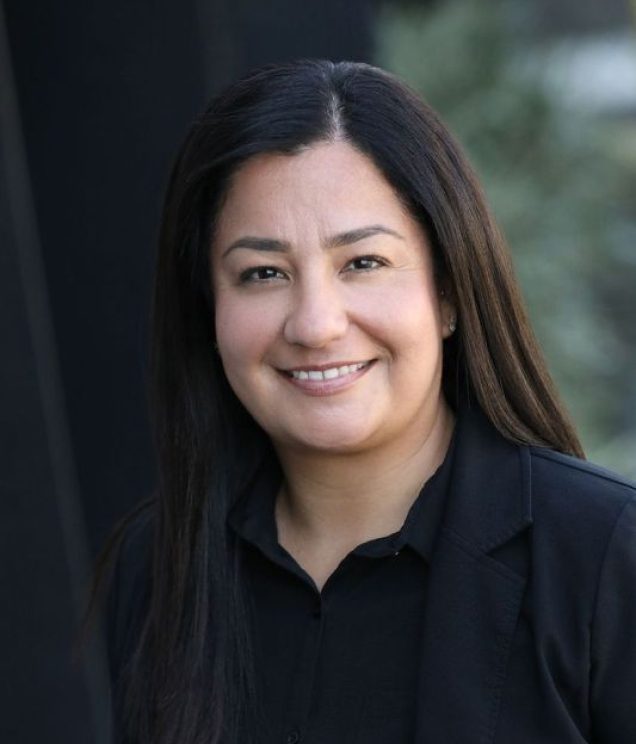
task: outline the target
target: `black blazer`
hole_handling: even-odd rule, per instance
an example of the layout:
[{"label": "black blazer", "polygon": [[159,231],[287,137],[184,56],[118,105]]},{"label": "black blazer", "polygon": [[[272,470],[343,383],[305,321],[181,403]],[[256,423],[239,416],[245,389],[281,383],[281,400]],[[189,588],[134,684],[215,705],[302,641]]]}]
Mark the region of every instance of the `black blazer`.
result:
[{"label": "black blazer", "polygon": [[636,489],[618,476],[574,458],[540,448],[514,445],[499,435],[481,413],[474,410],[460,419],[457,450],[447,507],[431,563],[421,665],[417,743],[451,744],[636,744]]},{"label": "black blazer", "polygon": [[[636,488],[612,473],[546,449],[516,445],[503,438],[479,411],[473,409],[459,416],[449,492],[428,575],[419,689],[416,744],[636,744]],[[108,627],[110,664],[113,682],[136,640],[148,571],[142,570],[150,541],[147,526],[133,529],[119,562]],[[119,730],[118,709],[115,705],[115,731]]]}]

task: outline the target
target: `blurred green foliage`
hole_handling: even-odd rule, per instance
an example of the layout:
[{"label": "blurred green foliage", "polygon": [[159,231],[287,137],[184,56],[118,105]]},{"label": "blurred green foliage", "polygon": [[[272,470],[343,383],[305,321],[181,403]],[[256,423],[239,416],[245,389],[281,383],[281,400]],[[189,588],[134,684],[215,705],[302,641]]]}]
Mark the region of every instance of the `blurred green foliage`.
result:
[{"label": "blurred green foliage", "polygon": [[533,323],[563,397],[574,418],[590,459],[636,478],[636,204],[636,122],[573,108],[548,88],[546,81],[551,57],[546,43],[526,30],[532,26],[525,2],[449,0],[430,4],[394,3],[385,6],[377,27],[377,63],[399,75],[423,95],[440,114],[463,145],[482,180],[496,216],[508,240]]}]

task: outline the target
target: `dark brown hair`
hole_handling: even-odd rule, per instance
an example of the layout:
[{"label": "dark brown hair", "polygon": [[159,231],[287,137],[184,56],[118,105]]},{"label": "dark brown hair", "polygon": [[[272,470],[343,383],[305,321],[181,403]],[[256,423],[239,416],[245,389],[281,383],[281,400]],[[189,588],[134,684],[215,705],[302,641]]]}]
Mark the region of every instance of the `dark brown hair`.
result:
[{"label": "dark brown hair", "polygon": [[159,468],[158,498],[152,508],[152,567],[143,622],[120,671],[116,708],[130,740],[138,744],[189,744],[249,741],[256,710],[251,679],[248,619],[241,590],[240,549],[226,527],[227,512],[270,448],[266,437],[232,393],[214,349],[214,306],[209,280],[209,247],[215,219],[233,171],[248,158],[263,152],[293,153],[318,141],[342,139],[369,156],[424,228],[432,246],[438,275],[457,305],[458,331],[445,342],[443,386],[451,405],[466,397],[481,407],[494,426],[508,439],[583,456],[581,446],[557,396],[526,315],[507,250],[467,160],[436,114],[410,89],[387,72],[365,64],[301,61],[262,69],[231,86],[196,120],[180,151],[171,175],[163,216],[154,298],[151,362],[151,401]]}]

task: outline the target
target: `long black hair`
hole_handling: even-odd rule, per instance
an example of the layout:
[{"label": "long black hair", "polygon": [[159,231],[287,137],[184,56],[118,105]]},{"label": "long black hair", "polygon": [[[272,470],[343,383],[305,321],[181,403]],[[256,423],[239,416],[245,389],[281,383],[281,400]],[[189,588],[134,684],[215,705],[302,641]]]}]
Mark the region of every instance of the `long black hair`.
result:
[{"label": "long black hair", "polygon": [[345,140],[372,160],[426,232],[432,246],[436,270],[456,305],[459,330],[444,343],[443,387],[450,404],[469,394],[503,435],[517,442],[539,444],[582,457],[581,445],[559,401],[526,316],[506,248],[467,160],[436,114],[409,88],[386,72],[366,64],[309,60],[260,69],[225,90],[195,122],[179,153],[171,175],[164,208],[153,302],[150,401],[159,465],[158,497],[152,506],[153,546],[146,611],[121,676],[120,691],[128,740],[140,744],[194,744],[249,741],[256,707],[249,643],[249,617],[241,579],[240,547],[226,527],[227,512],[265,456],[271,456],[269,441],[231,391],[215,349],[214,303],[210,283],[209,253],[218,214],[233,174],[249,157],[266,152],[293,154],[320,141]]}]

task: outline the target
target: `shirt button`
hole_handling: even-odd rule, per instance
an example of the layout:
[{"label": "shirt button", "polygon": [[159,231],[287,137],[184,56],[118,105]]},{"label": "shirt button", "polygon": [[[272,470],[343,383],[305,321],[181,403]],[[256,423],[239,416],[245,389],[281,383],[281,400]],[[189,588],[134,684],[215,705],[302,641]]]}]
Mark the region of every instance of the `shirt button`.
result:
[{"label": "shirt button", "polygon": [[286,738],[286,744],[297,744],[300,740],[300,735],[298,731],[296,730],[292,730],[294,731],[289,732]]}]

